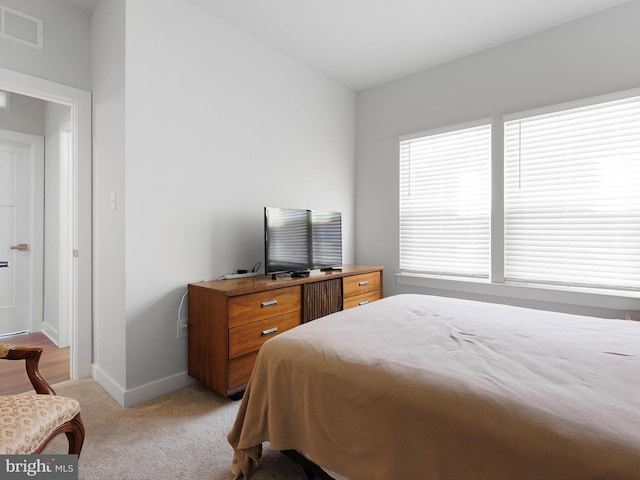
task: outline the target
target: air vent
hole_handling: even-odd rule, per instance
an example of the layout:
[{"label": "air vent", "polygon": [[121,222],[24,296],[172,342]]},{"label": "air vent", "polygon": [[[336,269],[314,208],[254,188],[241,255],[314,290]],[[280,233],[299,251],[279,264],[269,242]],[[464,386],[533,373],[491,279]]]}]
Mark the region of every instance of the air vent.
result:
[{"label": "air vent", "polygon": [[0,5],[0,38],[10,39],[39,49],[43,49],[43,21],[23,13]]}]

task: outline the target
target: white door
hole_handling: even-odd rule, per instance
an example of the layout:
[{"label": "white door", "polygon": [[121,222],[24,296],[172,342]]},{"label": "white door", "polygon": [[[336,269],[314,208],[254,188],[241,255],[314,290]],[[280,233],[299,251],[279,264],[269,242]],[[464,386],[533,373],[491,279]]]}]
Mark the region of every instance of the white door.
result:
[{"label": "white door", "polygon": [[37,329],[42,320],[41,299],[35,296],[41,295],[42,287],[37,283],[42,280],[35,267],[42,268],[34,263],[41,260],[42,240],[35,237],[41,229],[34,225],[37,210],[42,222],[42,212],[36,204],[41,192],[33,191],[40,186],[36,182],[35,160],[31,146],[1,140],[0,145],[0,334],[12,333]]}]

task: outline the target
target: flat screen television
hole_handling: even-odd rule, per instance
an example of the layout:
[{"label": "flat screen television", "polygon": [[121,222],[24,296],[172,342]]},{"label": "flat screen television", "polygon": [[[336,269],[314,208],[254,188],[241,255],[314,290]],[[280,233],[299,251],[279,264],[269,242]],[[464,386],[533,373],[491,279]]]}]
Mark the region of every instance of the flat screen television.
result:
[{"label": "flat screen television", "polygon": [[315,269],[327,269],[342,266],[342,225],[340,212],[324,211],[316,211],[301,209],[264,207],[265,273],[265,274],[286,273],[297,274]]}]

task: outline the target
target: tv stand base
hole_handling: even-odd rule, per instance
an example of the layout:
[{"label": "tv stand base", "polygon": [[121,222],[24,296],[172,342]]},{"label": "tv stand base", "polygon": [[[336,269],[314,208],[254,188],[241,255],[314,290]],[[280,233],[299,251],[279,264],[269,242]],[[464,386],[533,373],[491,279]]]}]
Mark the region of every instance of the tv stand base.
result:
[{"label": "tv stand base", "polygon": [[308,277],[310,276],[310,272],[308,271],[301,271],[299,272],[293,272],[291,273],[291,277],[296,278]]}]

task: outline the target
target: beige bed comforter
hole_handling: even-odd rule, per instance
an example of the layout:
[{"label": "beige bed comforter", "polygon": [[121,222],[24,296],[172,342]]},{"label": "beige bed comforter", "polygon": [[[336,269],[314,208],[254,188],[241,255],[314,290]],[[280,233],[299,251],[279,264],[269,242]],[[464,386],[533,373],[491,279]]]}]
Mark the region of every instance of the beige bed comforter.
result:
[{"label": "beige bed comforter", "polygon": [[400,295],[310,322],[269,340],[262,346],[235,423],[227,438],[235,450],[232,469],[236,476],[249,477],[260,456],[262,441],[275,450],[301,449],[320,465],[353,479],[450,479],[455,480],[640,479],[640,322],[607,320],[424,295]]}]

